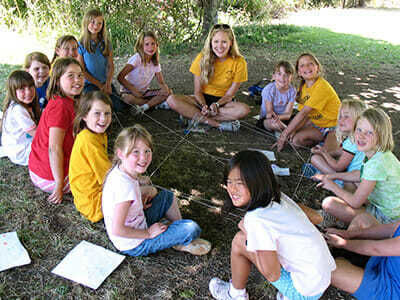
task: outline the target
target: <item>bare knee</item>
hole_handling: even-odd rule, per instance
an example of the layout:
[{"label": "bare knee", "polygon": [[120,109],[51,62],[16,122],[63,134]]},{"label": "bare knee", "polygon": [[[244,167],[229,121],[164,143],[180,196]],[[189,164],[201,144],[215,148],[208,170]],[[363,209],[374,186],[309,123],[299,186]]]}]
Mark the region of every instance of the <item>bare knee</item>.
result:
[{"label": "bare knee", "polygon": [[241,254],[246,248],[246,244],[245,246],[246,240],[246,236],[243,231],[239,231],[235,236],[232,241],[232,245],[231,252],[234,253]]},{"label": "bare knee", "polygon": [[176,109],[177,105],[177,97],[176,99],[175,94],[174,96],[173,94],[169,96],[166,101],[167,101],[168,105],[174,110]]},{"label": "bare knee", "polygon": [[354,217],[354,218],[351,222],[348,229],[350,230],[357,229],[363,229],[368,228],[375,225],[379,224],[379,223],[373,216],[368,213],[364,212],[366,213],[362,213]]},{"label": "bare knee", "polygon": [[322,206],[323,210],[328,211],[332,209],[337,202],[336,201],[335,197],[329,196],[330,197],[326,197],[322,202]]}]

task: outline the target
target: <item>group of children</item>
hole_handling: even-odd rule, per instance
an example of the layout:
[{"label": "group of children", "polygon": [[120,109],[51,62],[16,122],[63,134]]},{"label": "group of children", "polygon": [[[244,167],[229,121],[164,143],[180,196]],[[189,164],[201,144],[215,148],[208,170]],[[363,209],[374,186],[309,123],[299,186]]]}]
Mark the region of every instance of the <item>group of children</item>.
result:
[{"label": "group of children", "polygon": [[[148,255],[169,247],[197,255],[205,255],[211,248],[211,243],[199,238],[201,229],[194,221],[182,219],[176,199],[170,191],[156,189],[144,174],[151,162],[153,148],[151,135],[140,124],[123,129],[115,141],[113,160],[109,160],[107,152],[107,132],[111,124],[113,111],[122,111],[133,105],[142,112],[157,106],[170,107],[183,116],[222,130],[237,131],[241,124],[237,121],[249,114],[249,107],[234,98],[242,82],[247,81],[247,64],[239,51],[233,30],[226,23],[212,26],[201,53],[195,59],[190,69],[194,76],[194,96],[174,95],[163,79],[159,62],[158,41],[153,32],[142,33],[136,42],[135,53],[117,77],[123,88],[121,97],[112,84],[114,69],[111,44],[108,38],[103,15],[98,9],[92,9],[86,13],[82,23],[82,36],[79,42],[72,36],[63,36],[57,42],[52,62],[43,54],[35,52],[27,56],[24,70],[13,71],[8,78],[2,125],[1,156],[8,156],[13,163],[28,166],[33,185],[50,194],[49,202],[60,203],[65,193],[72,191],[75,206],[83,216],[95,223],[103,218],[108,236],[118,250],[132,256]],[[232,242],[231,260],[232,282],[215,278],[210,281],[210,291],[215,299],[249,299],[245,288],[251,265],[255,265],[262,275],[279,290],[278,299],[318,299],[331,283],[364,299],[374,284],[377,299],[386,299],[388,290],[396,296],[400,291],[393,280],[384,280],[399,264],[394,257],[400,246],[397,238],[400,213],[400,163],[391,151],[394,146],[390,118],[381,109],[367,108],[361,100],[346,100],[341,103],[334,89],[322,76],[322,66],[314,55],[306,52],[298,57],[295,68],[288,62],[282,61],[275,66],[272,82],[263,89],[259,126],[276,134],[279,152],[288,142],[296,146],[313,146],[311,162],[303,167],[304,175],[319,181],[319,185],[337,195],[323,200],[318,223],[323,223],[328,218],[348,224],[348,231],[329,230],[325,238],[331,245],[371,256],[388,256],[387,260],[372,257],[364,271],[343,260],[334,261],[323,237],[309,219],[311,209],[300,207],[281,193],[267,158],[257,151],[241,151],[230,160],[226,176],[227,191],[234,206],[245,207],[247,211]],[[290,83],[295,73],[302,80],[297,92]],[[158,90],[148,89],[155,76],[160,86]],[[388,270],[385,274],[375,268],[378,263]],[[377,245],[370,241],[358,239],[384,239]],[[293,116],[294,102],[300,110]]]}]

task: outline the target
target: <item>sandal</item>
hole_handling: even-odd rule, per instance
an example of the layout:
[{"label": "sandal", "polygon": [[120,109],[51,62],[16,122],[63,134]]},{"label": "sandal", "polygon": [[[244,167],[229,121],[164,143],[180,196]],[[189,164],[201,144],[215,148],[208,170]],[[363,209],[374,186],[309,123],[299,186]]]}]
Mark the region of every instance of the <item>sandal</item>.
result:
[{"label": "sandal", "polygon": [[186,245],[177,245],[172,247],[174,250],[188,252],[193,255],[198,255],[198,256],[207,254],[211,249],[211,244],[209,241],[199,238],[193,240],[190,244]]}]

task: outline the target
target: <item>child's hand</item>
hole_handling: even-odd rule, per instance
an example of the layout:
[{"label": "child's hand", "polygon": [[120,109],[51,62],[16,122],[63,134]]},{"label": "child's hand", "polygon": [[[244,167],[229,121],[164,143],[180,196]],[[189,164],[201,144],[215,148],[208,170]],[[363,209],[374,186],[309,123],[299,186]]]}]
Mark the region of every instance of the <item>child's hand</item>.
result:
[{"label": "child's hand", "polygon": [[60,204],[62,202],[63,198],[63,186],[61,185],[57,186],[57,184],[55,188],[48,198],[48,201],[54,204]]},{"label": "child's hand", "polygon": [[273,145],[271,146],[273,147],[277,146],[277,151],[280,152],[283,148],[286,142],[287,136],[286,138],[286,133],[285,135],[283,131],[280,137],[277,142]]},{"label": "child's hand", "polygon": [[337,187],[337,184],[333,182],[334,181],[330,179],[326,176],[322,178],[321,182],[316,185],[319,187],[321,187],[327,190],[334,192],[335,187]]},{"label": "child's hand", "polygon": [[211,104],[210,107],[210,112],[212,116],[214,116],[218,114],[219,112],[219,110],[217,105],[215,102]]},{"label": "child's hand", "polygon": [[168,227],[167,225],[160,223],[154,223],[154,224],[150,226],[147,230],[149,235],[149,239],[155,238],[157,236],[164,232]]},{"label": "child's hand", "polygon": [[201,114],[205,116],[208,116],[209,112],[209,109],[207,105],[203,105],[201,110]]},{"label": "child's hand", "polygon": [[343,238],[336,234],[328,233],[324,235],[324,236],[328,244],[333,246],[337,248],[341,248],[345,247],[347,240]]},{"label": "child's hand", "polygon": [[342,230],[334,228],[327,228],[326,231],[326,233],[337,235],[345,239],[350,239],[349,231],[345,230]]}]

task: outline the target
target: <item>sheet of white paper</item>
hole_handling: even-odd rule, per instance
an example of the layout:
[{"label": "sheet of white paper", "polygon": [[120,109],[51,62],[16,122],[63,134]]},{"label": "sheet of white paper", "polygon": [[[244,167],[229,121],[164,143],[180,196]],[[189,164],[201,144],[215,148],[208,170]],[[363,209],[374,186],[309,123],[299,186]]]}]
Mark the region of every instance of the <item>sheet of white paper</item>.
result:
[{"label": "sheet of white paper", "polygon": [[272,169],[274,174],[277,176],[290,176],[290,173],[289,168],[282,168],[278,166],[275,164],[271,164]]},{"label": "sheet of white paper", "polygon": [[0,233],[0,271],[6,270],[15,267],[32,263],[28,253],[19,240],[16,232],[9,232],[7,233]]},{"label": "sheet of white paper", "polygon": [[89,287],[96,290],[101,284],[118,266],[124,260],[125,256],[113,252],[104,248],[82,240],[78,245],[71,250],[67,255],[52,271],[53,273]]},{"label": "sheet of white paper", "polygon": [[253,116],[253,119],[259,120],[260,119],[260,115],[257,115]]},{"label": "sheet of white paper", "polygon": [[260,149],[248,148],[248,150],[252,150],[261,152],[262,153],[271,161],[276,161],[276,159],[273,151],[264,150]]}]

